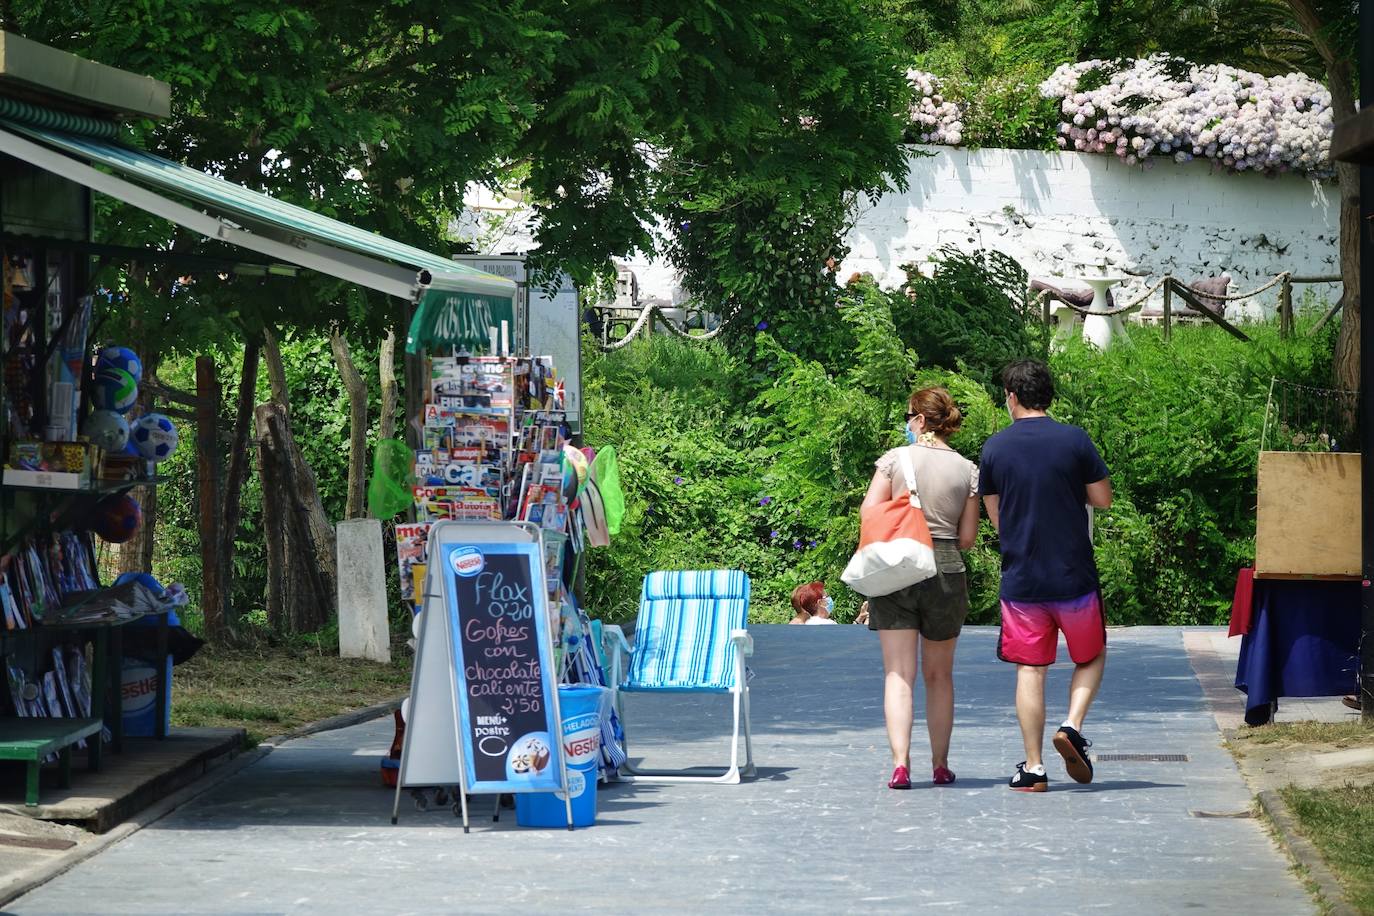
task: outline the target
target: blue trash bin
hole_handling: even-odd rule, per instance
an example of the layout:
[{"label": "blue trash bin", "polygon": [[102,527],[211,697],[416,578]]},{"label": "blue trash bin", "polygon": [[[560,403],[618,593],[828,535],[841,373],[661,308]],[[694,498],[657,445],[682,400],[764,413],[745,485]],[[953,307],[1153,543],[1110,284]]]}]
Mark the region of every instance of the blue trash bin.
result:
[{"label": "blue trash bin", "polygon": [[[596,816],[597,780],[601,746],[600,722],[609,691],[603,687],[592,685],[560,685],[559,700],[563,731],[563,751],[567,764],[568,788],[572,800],[573,827],[586,827],[594,824]],[[524,827],[560,828],[568,826],[564,792],[516,793],[516,822]]]}]

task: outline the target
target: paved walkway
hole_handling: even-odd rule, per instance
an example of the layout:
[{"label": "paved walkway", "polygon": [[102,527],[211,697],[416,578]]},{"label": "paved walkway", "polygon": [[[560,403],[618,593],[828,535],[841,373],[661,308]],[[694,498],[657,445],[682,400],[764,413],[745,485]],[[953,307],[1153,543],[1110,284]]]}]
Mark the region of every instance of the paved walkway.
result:
[{"label": "paved walkway", "polygon": [[[1112,630],[1107,682],[1086,731],[1102,754],[1187,754],[1188,763],[1102,762],[1090,787],[1070,782],[1053,756],[1050,794],[1009,792],[1004,782],[1022,754],[1012,709],[1013,669],[994,660],[995,630],[970,627],[961,641],[956,668],[958,706],[952,765],[960,776],[956,786],[889,792],[876,637],[861,627],[756,627],[753,691],[759,780],[736,787],[618,785],[602,790],[599,825],[582,831],[518,829],[511,813],[464,836],[448,811],[419,813],[403,804],[401,826],[389,826],[390,794],[377,787],[377,759],[390,743],[390,722],[381,721],[291,742],[203,796],[11,905],[14,913],[527,912],[593,910],[605,913],[683,911],[891,912],[927,908],[979,913],[1239,911],[1251,916],[1312,912],[1311,902],[1258,822],[1246,817],[1252,800],[1220,739],[1177,628]],[[629,710],[635,752],[656,766],[719,760],[727,712],[723,699],[634,698]],[[1069,666],[1050,671],[1051,718],[1063,712]]]}]

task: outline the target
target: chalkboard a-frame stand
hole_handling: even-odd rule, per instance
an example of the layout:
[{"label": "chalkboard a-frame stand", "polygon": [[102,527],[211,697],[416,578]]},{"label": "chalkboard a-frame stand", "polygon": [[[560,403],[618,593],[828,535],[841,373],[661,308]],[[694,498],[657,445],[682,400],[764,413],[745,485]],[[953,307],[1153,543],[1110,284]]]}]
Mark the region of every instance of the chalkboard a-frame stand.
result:
[{"label": "chalkboard a-frame stand", "polygon": [[[561,791],[567,784],[557,687],[554,679],[552,634],[549,629],[543,555],[538,527],[524,522],[444,521],[432,525],[427,544],[428,565],[417,635],[415,667],[391,823],[397,823],[402,788],[456,786],[466,833],[469,829],[467,794]],[[568,827],[572,829],[571,799],[564,793]]]}]

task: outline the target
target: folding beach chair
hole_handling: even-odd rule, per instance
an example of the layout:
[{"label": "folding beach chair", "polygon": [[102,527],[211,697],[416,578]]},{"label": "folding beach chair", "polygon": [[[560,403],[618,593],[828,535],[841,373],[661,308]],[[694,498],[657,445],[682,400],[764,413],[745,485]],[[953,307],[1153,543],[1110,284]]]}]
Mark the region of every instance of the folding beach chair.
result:
[{"label": "folding beach chair", "polygon": [[[603,632],[614,688],[614,705],[624,728],[624,702],[626,693],[731,693],[734,717],[729,766],[721,772],[635,770],[627,763],[622,769],[622,778],[628,781],[739,783],[742,775],[754,775],[749,717],[749,695],[744,658],[753,654],[753,642],[746,629],[750,586],[748,577],[739,570],[655,572],[645,576],[631,650],[618,627],[605,627]],[[742,721],[746,761],[742,771],[737,756]]]}]

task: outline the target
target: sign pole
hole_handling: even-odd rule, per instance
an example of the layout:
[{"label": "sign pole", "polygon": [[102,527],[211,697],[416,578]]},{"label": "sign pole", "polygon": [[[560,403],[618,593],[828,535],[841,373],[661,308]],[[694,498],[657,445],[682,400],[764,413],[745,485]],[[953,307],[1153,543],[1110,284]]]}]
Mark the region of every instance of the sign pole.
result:
[{"label": "sign pole", "polygon": [[[461,730],[454,728],[455,752],[460,774],[457,785],[459,795],[464,834],[470,833],[466,764]],[[446,640],[449,682],[452,693],[456,697],[460,688],[458,669],[458,649],[453,638]],[[436,573],[439,584],[439,606],[445,615],[445,623],[448,624],[448,598],[445,583],[447,578],[440,562],[432,562],[427,567],[427,579]]]},{"label": "sign pole", "polygon": [[[559,672],[550,672],[554,677],[551,698],[556,742],[560,751],[559,758],[565,805],[567,830],[574,830],[572,807],[572,786],[568,779],[567,756],[567,747],[564,734],[559,689],[561,677]],[[554,625],[548,628],[547,641],[548,657],[552,660],[555,656]],[[537,536],[539,548],[539,570],[547,569],[542,536]],[[541,580],[537,587],[543,587],[545,583]]]},{"label": "sign pole", "polygon": [[[1366,725],[1374,725],[1374,588],[1370,585],[1374,577],[1374,365],[1374,313],[1363,308],[1364,294],[1374,295],[1374,165],[1366,163],[1359,165],[1360,187],[1360,221],[1359,244],[1361,288],[1360,328],[1360,412],[1362,508],[1362,577],[1361,600],[1362,613],[1360,674],[1362,719]],[[1361,112],[1368,112],[1374,105],[1374,2],[1360,3],[1359,48]]]},{"label": "sign pole", "polygon": [[409,709],[409,720],[406,724],[406,738],[403,742],[401,758],[397,772],[397,781],[391,823],[394,827],[398,822],[400,798],[405,781],[411,749],[410,729],[418,720],[416,714],[419,692],[417,688],[425,642],[425,633],[429,619],[426,595],[430,592],[429,583],[431,573],[427,570],[420,604],[423,609],[418,620],[419,626],[415,636],[416,641]]}]

